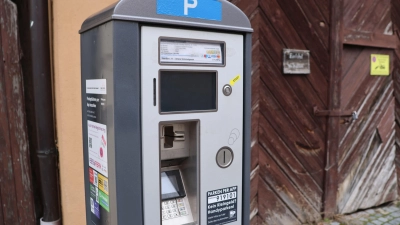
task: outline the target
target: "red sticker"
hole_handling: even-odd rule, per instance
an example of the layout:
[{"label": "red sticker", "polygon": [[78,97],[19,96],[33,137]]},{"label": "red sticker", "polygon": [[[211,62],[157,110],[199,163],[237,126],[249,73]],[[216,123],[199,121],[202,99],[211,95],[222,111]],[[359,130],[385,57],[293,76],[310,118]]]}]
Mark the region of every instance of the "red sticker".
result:
[{"label": "red sticker", "polygon": [[94,178],[93,169],[91,168],[89,168],[89,175],[90,183],[94,184]]}]

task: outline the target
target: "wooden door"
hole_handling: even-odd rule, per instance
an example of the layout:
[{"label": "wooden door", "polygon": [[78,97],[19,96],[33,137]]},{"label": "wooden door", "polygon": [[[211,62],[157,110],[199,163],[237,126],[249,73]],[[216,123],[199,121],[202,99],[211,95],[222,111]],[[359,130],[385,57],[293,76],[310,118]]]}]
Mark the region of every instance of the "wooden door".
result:
[{"label": "wooden door", "polygon": [[22,73],[20,62],[21,53],[19,43],[17,20],[17,7],[9,0],[0,0],[0,102],[0,225],[31,225],[36,224],[35,220],[31,173],[29,149],[25,113]]},{"label": "wooden door", "polygon": [[[387,76],[371,76],[371,58],[373,54],[389,55],[392,62],[394,58],[394,51],[397,41],[397,37],[393,35],[393,30],[391,12],[391,0],[344,0],[344,15],[343,24],[344,42],[342,63],[341,92],[341,109],[345,111],[357,111],[359,118],[355,122],[343,117],[340,121],[340,140],[338,156],[338,190],[337,201],[338,213],[349,213],[361,209],[367,209],[397,199],[397,181],[394,161],[395,157],[395,104],[393,80],[393,75]],[[393,72],[393,62],[390,67],[390,75]]]},{"label": "wooden door", "polygon": [[[339,213],[348,213],[359,209],[372,207],[396,199],[397,195],[396,171],[394,161],[395,155],[396,127],[400,132],[399,123],[395,124],[395,109],[400,112],[400,54],[394,54],[394,49],[398,48],[398,37],[393,34],[392,22],[400,28],[400,0],[378,0],[231,0],[242,9],[250,19],[253,27],[252,120],[251,224],[300,224],[320,220],[323,214],[330,216]],[[311,73],[307,75],[287,75],[282,73],[282,52],[284,48],[311,50]],[[370,76],[371,54],[385,54],[391,57],[391,76]],[[357,111],[359,119],[355,121],[350,121],[351,111]],[[334,58],[336,49],[340,49],[340,61]],[[324,113],[319,114],[312,111],[315,107]],[[336,73],[337,65],[342,68],[342,72]],[[396,102],[394,96],[394,85],[396,89]],[[400,113],[397,113],[398,122],[400,120]],[[399,131],[396,140],[400,140]]]},{"label": "wooden door", "polygon": [[[329,5],[327,0],[298,1],[286,0],[233,0],[246,14],[250,19],[254,30],[253,37],[252,106],[252,157],[251,190],[251,224],[274,224],[297,225],[320,220],[323,202],[326,126],[327,121],[326,117],[315,116],[313,112],[314,105],[324,110],[328,106],[329,52]],[[284,48],[311,50],[311,74],[289,75],[282,73],[282,53]]]}]

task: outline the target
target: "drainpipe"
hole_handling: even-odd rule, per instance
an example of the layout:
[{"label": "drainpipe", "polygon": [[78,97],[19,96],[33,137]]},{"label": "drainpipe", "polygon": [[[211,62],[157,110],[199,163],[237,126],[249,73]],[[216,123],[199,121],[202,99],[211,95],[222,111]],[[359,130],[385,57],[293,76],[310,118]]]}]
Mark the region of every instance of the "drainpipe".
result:
[{"label": "drainpipe", "polygon": [[49,26],[49,9],[48,0],[29,0],[29,4],[30,36],[29,44],[31,54],[30,58],[32,82],[30,93],[32,93],[33,103],[33,108],[31,117],[34,122],[34,133],[35,145],[32,154],[37,156],[38,168],[39,173],[43,208],[43,216],[40,220],[41,225],[61,225],[61,218],[58,171],[58,152],[55,143],[55,135],[53,109],[51,66],[50,39]]}]

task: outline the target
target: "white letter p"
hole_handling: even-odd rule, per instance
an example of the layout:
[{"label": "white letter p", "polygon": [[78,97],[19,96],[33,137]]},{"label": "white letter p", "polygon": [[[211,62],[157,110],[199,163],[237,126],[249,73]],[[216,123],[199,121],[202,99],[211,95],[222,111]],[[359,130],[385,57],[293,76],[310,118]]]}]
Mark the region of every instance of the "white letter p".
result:
[{"label": "white letter p", "polygon": [[188,15],[188,9],[191,8],[196,8],[197,6],[197,0],[191,0],[193,1],[192,5],[190,2],[189,4],[189,0],[184,0],[184,15]]}]

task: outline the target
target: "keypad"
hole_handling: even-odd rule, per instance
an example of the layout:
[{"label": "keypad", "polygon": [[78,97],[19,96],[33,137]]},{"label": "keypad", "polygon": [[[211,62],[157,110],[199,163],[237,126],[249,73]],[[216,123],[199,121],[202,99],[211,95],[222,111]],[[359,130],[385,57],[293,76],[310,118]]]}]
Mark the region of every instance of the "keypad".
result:
[{"label": "keypad", "polygon": [[184,202],[182,198],[178,198],[180,199],[175,199],[163,201],[161,205],[162,211],[162,220],[166,220],[188,215]]}]

